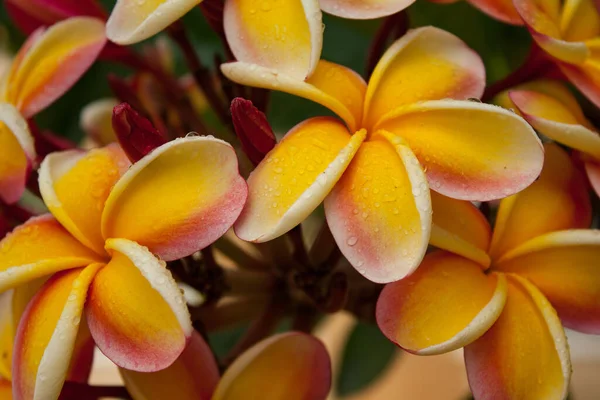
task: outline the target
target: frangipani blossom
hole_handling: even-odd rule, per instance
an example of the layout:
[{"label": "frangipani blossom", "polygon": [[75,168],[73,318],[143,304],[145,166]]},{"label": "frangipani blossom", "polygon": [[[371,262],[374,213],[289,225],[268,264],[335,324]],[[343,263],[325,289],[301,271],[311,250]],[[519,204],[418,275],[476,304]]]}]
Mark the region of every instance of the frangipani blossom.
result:
[{"label": "frangipani blossom", "polygon": [[100,52],[106,40],[104,33],[104,24],[100,20],[87,17],[77,17],[59,23],[45,30],[41,29],[32,34],[17,54],[9,71],[0,81],[0,199],[8,203],[16,202],[23,193],[28,172],[35,162],[36,155],[33,141],[26,120],[45,108],[69,89],[92,64]]},{"label": "frangipani blossom", "polygon": [[331,363],[326,349],[322,343],[313,336],[297,332],[289,332],[275,335],[258,343],[243,353],[228,368],[220,379],[217,365],[209,348],[199,334],[195,333],[180,357],[168,368],[158,372],[142,373],[122,369],[121,373],[127,388],[135,400],[163,400],[170,397],[179,400],[236,400],[240,399],[281,400],[326,400],[331,384]]},{"label": "frangipani blossom", "polygon": [[596,129],[585,117],[577,101],[567,88],[555,81],[542,80],[521,85],[501,93],[494,99],[495,103],[506,108],[512,108],[516,110],[540,133],[554,140],[581,152],[588,177],[596,193],[600,196],[600,135]]},{"label": "frangipani blossom", "polygon": [[557,1],[533,0],[514,0],[514,5],[526,24],[536,42],[548,55],[552,57],[562,72],[580,91],[596,105],[600,107],[600,60],[598,51],[600,44],[600,14],[593,0],[567,0],[563,2]]},{"label": "frangipani blossom", "polygon": [[[524,120],[515,114],[495,106],[464,100],[480,97],[484,88],[484,70],[480,58],[461,41],[449,33],[430,26],[411,31],[392,45],[381,59],[367,85],[358,74],[340,65],[321,60],[307,80],[297,79],[305,74],[288,68],[280,69],[267,61],[293,57],[309,59],[312,51],[308,46],[301,47],[270,46],[276,39],[268,37],[249,58],[220,66],[223,73],[236,83],[288,92],[320,103],[335,112],[342,120],[326,117],[312,118],[294,127],[249,176],[249,200],[234,228],[239,237],[247,241],[263,242],[281,235],[300,223],[324,200],[327,222],[342,253],[361,274],[374,282],[392,282],[410,274],[420,263],[429,242],[431,229],[431,211],[430,188],[451,197],[468,200],[487,200],[500,198],[522,190],[538,176],[543,162],[543,149],[535,133]],[[271,49],[266,63],[264,52],[257,50],[264,47]],[[288,21],[282,17],[278,23],[284,28]]]},{"label": "frangipani blossom", "polygon": [[164,262],[186,256],[208,245],[224,234],[238,216],[246,198],[248,188],[239,173],[235,153],[227,143],[210,137],[188,137],[164,144],[132,166],[120,148],[114,145],[88,152],[68,151],[48,155],[40,167],[40,189],[45,203],[52,214],[32,218],[0,242],[0,292],[54,273],[28,305],[17,330],[12,372],[13,394],[16,400],[37,398],[54,399],[58,396],[66,375],[78,332],[84,317],[95,343],[105,355],[121,367],[138,371],[156,371],[168,367],[182,352],[193,330],[185,301]]},{"label": "frangipani blossom", "polygon": [[[562,325],[587,333],[600,333],[600,277],[597,260],[600,255],[600,231],[584,229],[591,225],[591,209],[585,180],[566,152],[554,144],[547,144],[544,168],[539,179],[524,191],[502,200],[493,233],[482,214],[471,204],[434,195],[434,222],[444,227],[454,240],[437,246],[445,250],[428,254],[417,271],[406,279],[386,285],[379,297],[376,314],[379,327],[390,340],[411,353],[427,355],[443,353],[465,346],[465,359],[470,386],[476,399],[564,399],[567,395],[571,372],[569,351]],[[485,251],[491,260],[491,267],[473,257],[458,254],[475,254]]]}]

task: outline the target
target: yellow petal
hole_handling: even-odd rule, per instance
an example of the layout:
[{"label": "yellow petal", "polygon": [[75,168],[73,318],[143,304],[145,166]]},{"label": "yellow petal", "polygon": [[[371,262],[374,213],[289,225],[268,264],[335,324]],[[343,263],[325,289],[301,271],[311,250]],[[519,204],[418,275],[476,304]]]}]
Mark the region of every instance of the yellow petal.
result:
[{"label": "yellow petal", "polygon": [[325,400],[329,391],[331,380],[331,364],[326,348],[319,340],[309,335],[295,332],[281,333],[260,342],[245,352],[229,367],[220,381],[212,400],[236,400],[246,398],[249,393],[260,394],[260,400]]},{"label": "yellow petal", "polygon": [[49,280],[43,288],[30,303],[18,328],[15,345],[16,350],[13,361],[13,392],[18,399],[56,399],[59,395],[70,365],[89,285],[102,264],[94,264],[85,268],[59,273]]},{"label": "yellow petal", "polygon": [[325,202],[325,210],[328,224],[340,250],[357,271],[372,281],[380,283],[392,282],[402,278],[414,271],[422,260],[428,245],[431,225],[431,204],[428,185],[423,171],[414,155],[402,140],[389,133],[380,131],[374,139],[363,143],[350,165]]},{"label": "yellow petal", "polygon": [[568,347],[563,329],[554,309],[537,289],[525,279],[514,276],[507,276],[508,284],[507,300],[503,312],[489,331],[476,341],[465,348],[465,359],[470,386],[475,398],[486,399],[561,400],[567,397],[571,368]]},{"label": "yellow petal", "polygon": [[0,242],[0,292],[61,270],[84,266],[94,262],[101,261],[100,257],[77,241],[50,215],[43,215],[29,220],[9,234]]},{"label": "yellow petal", "polygon": [[589,39],[600,35],[600,18],[598,10],[593,0],[565,0],[562,10],[560,24],[560,28],[563,38],[568,41],[580,41]]},{"label": "yellow petal", "polygon": [[122,0],[118,0],[114,7],[106,25],[106,34],[109,39],[114,42],[123,45],[136,43],[148,38],[168,27],[171,23],[175,22],[195,6],[203,1],[201,0],[146,0],[142,1]]},{"label": "yellow petal", "polygon": [[534,238],[517,247],[503,256],[494,268],[503,271],[515,273],[528,279],[545,295],[555,308],[564,324],[570,328],[589,333],[600,334],[600,279],[599,268],[597,260],[600,255],[600,230],[566,230],[548,233]]},{"label": "yellow petal", "polygon": [[546,154],[545,164],[539,179],[525,190],[515,195],[502,200],[497,216],[490,253],[493,258],[498,258],[510,250],[530,239],[544,233],[565,229],[586,228],[591,224],[591,207],[584,179],[581,172],[575,167],[566,152],[554,144],[545,144]]},{"label": "yellow petal", "polygon": [[192,327],[187,307],[182,294],[165,265],[145,248],[133,242],[123,239],[108,239],[107,250],[112,251],[112,259],[97,275],[92,284],[86,308],[86,314],[91,333],[99,349],[116,364],[121,367],[141,372],[154,372],[165,368],[172,364],[185,348],[186,341],[192,333]]},{"label": "yellow petal", "polygon": [[413,353],[424,355],[440,354],[460,348],[471,343],[487,331],[494,323],[502,311],[506,298],[506,279],[500,275],[485,276],[479,265],[465,258],[445,252],[436,252],[427,255],[415,273],[405,279],[386,285],[378,300],[376,313],[378,325],[384,334],[392,341],[404,349]]},{"label": "yellow petal", "polygon": [[293,128],[284,138],[265,158],[252,173],[248,179],[249,197],[240,217],[235,226],[236,235],[245,240],[259,242],[264,242],[279,236],[288,231],[305,219],[323,200],[333,187],[349,164],[365,137],[365,132],[361,131],[351,136],[340,122],[332,118],[321,117],[307,120]]},{"label": "yellow petal", "polygon": [[491,229],[484,215],[473,204],[469,202],[452,199],[432,191],[431,196],[433,214],[432,215],[432,226],[430,244],[437,247],[465,257],[478,263],[484,268],[489,267],[491,260],[487,253],[491,238]]},{"label": "yellow petal", "polygon": [[416,0],[320,0],[321,9],[328,13],[339,17],[351,19],[371,19],[383,17],[396,13],[410,6]]},{"label": "yellow petal", "polygon": [[209,400],[219,380],[219,370],[211,350],[199,333],[194,331],[184,350],[177,360],[170,366],[163,370],[151,373],[145,373],[122,369],[120,371],[128,391],[136,400],[162,400],[170,398],[181,400]]},{"label": "yellow petal", "polygon": [[500,93],[492,99],[492,103],[514,111],[520,113],[510,98],[508,93],[516,91],[530,91],[540,93],[552,98],[560,103],[559,105],[566,108],[582,125],[588,126],[590,124],[586,119],[576,98],[566,86],[560,81],[545,79],[541,79],[521,84]]},{"label": "yellow petal", "polygon": [[104,146],[117,141],[116,135],[112,127],[112,120],[113,108],[118,105],[118,100],[111,98],[105,98],[93,102],[84,107],[80,116],[80,126],[89,138],[93,139],[96,144],[100,146]]},{"label": "yellow petal", "polygon": [[237,160],[234,150],[227,142],[211,137],[197,137],[191,136],[172,141],[158,147],[131,167],[115,185],[106,201],[106,206],[102,215],[102,232],[105,238],[124,238],[135,241],[166,260],[174,260],[191,254],[211,244],[225,233],[239,216],[247,196],[247,185],[239,173]]},{"label": "yellow petal", "polygon": [[443,100],[423,102],[397,109],[387,114],[378,125],[380,129],[385,129],[402,137],[408,144],[426,170],[431,189],[449,197],[465,200],[478,200],[482,201],[501,198],[520,191],[531,184],[539,175],[543,162],[543,149],[537,136],[531,127],[520,117],[500,107],[469,101]]},{"label": "yellow petal", "polygon": [[590,53],[584,42],[569,41],[562,36],[560,29],[560,22],[559,11],[560,3],[556,0],[514,0],[514,5],[517,11],[521,16],[528,27],[534,39],[541,48],[553,57],[565,62],[575,64],[579,64],[583,63]]},{"label": "yellow petal", "polygon": [[482,95],[485,84],[485,70],[480,57],[457,37],[445,31],[431,27],[425,27],[410,31],[391,46],[382,57],[374,70],[369,82],[365,101],[363,126],[371,131],[375,125],[385,114],[398,107],[425,100],[458,99],[478,98]]},{"label": "yellow petal", "polygon": [[46,205],[52,213],[68,231],[82,243],[100,254],[104,254],[104,240],[101,234],[100,227],[101,215],[110,192],[122,173],[126,171],[130,164],[125,154],[118,145],[114,144],[106,147],[85,152],[75,150],[53,153],[47,156],[42,163],[39,172],[39,179],[40,191]]},{"label": "yellow petal", "polygon": [[246,63],[270,69],[301,81],[309,77],[315,69],[320,57],[322,45],[322,26],[320,6],[318,0],[296,0],[276,1],[234,0],[225,2],[224,17],[224,28],[228,43],[237,60]]},{"label": "yellow petal", "polygon": [[[10,380],[12,375],[11,373],[12,365],[12,357],[16,327],[13,322],[12,309],[12,291],[8,291],[0,294],[0,381],[5,380]],[[0,388],[0,395],[2,392]]]},{"label": "yellow petal", "polygon": [[591,125],[586,120],[581,118],[559,100],[544,94],[538,92],[522,90],[510,91],[509,96],[511,100],[516,106],[528,122],[539,132],[548,137],[561,143],[590,155],[596,159],[600,160],[600,136],[596,131],[592,130]]},{"label": "yellow petal", "polygon": [[357,131],[360,127],[366,88],[366,84],[360,75],[350,69],[340,65],[322,60],[320,60],[314,72],[308,80],[302,81],[277,72],[276,70],[257,66],[249,63],[237,62],[222,64],[221,69],[225,76],[237,83],[249,86],[281,91],[311,100],[328,108],[345,121],[350,131]]},{"label": "yellow petal", "polygon": [[25,188],[27,176],[31,165],[35,162],[36,156],[33,140],[27,123],[20,113],[13,105],[0,102],[0,199],[7,203],[12,203],[17,201],[21,196]]},{"label": "yellow petal", "polygon": [[470,4],[476,7],[485,13],[505,23],[517,25],[522,25],[523,22],[520,16],[514,8],[512,0],[468,0]]},{"label": "yellow petal", "polygon": [[104,23],[96,18],[78,16],[59,22],[48,29],[28,48],[17,68],[13,68],[6,82],[5,100],[16,106],[27,119],[46,107],[69,89],[92,64],[104,46],[106,39],[104,33]]}]

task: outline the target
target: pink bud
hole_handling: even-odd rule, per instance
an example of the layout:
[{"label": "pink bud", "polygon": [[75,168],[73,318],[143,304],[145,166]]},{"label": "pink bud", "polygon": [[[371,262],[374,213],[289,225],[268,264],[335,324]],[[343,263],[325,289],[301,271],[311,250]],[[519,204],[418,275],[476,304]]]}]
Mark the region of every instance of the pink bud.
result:
[{"label": "pink bud", "polygon": [[276,144],[276,138],[264,113],[254,107],[251,101],[239,97],[234,99],[231,104],[231,108],[232,119],[236,133],[242,145],[243,150],[253,164],[258,165],[265,156]]},{"label": "pink bud", "polygon": [[121,103],[113,109],[112,125],[121,146],[131,161],[135,162],[139,160],[156,148],[167,142],[162,134],[154,127],[150,121],[142,116],[137,112],[127,103]]}]

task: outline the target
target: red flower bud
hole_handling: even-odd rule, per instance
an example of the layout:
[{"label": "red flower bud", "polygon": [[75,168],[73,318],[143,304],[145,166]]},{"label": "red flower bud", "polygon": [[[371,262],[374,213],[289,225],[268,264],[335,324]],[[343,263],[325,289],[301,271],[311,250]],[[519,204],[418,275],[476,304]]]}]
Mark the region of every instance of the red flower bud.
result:
[{"label": "red flower bud", "polygon": [[162,134],[154,127],[150,121],[139,114],[127,103],[121,103],[113,109],[112,125],[121,146],[131,161],[136,162],[152,151],[152,150],[167,142]]},{"label": "red flower bud", "polygon": [[253,164],[257,165],[276,144],[276,138],[264,113],[254,107],[251,101],[239,97],[234,99],[231,104],[231,108],[232,119],[236,133],[241,142],[243,150]]}]

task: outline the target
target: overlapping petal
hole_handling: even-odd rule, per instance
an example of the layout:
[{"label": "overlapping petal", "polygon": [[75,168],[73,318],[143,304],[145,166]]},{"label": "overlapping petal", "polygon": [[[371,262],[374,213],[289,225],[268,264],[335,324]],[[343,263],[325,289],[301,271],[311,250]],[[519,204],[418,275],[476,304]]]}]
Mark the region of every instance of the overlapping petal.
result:
[{"label": "overlapping petal", "polygon": [[307,120],[293,128],[253,171],[248,180],[249,190],[249,198],[240,217],[235,226],[236,234],[244,240],[260,242],[266,241],[285,233],[305,219],[323,200],[331,190],[351,161],[366,135],[365,131],[360,131],[351,136],[346,128],[338,121],[332,118],[319,117]]},{"label": "overlapping petal", "polygon": [[165,368],[172,364],[182,352],[193,329],[183,296],[164,263],[159,260],[146,248],[126,239],[108,239],[106,247],[112,254],[112,260],[98,272],[90,288],[90,293],[86,307],[86,313],[91,333],[99,349],[116,364],[127,369],[143,372],[154,372]]},{"label": "overlapping petal", "polygon": [[118,105],[118,101],[113,98],[105,98],[92,102],[83,108],[80,117],[80,126],[89,138],[93,139],[96,144],[104,146],[117,141],[116,135],[112,126],[112,120],[113,108]]},{"label": "overlapping petal", "polygon": [[533,129],[519,116],[499,107],[480,103],[450,100],[440,100],[416,103],[408,106],[398,108],[388,114],[377,124],[378,128],[387,130],[401,136],[415,153],[421,164],[426,170],[429,183],[433,190],[450,197],[465,200],[488,200],[501,198],[520,191],[531,184],[539,176],[543,163],[543,148]]},{"label": "overlapping petal", "polygon": [[528,122],[539,132],[552,139],[588,154],[600,161],[600,136],[583,117],[581,111],[575,113],[559,100],[539,92],[522,90],[509,92],[509,97]]},{"label": "overlapping petal", "polygon": [[479,56],[457,37],[440,29],[432,27],[425,27],[410,31],[392,45],[381,58],[370,79],[366,95],[363,127],[370,130],[389,112],[396,108],[414,103],[419,101],[449,99],[465,100],[469,98],[478,98],[482,95],[485,85],[485,72],[483,64]]},{"label": "overlapping petal", "polygon": [[225,63],[221,65],[221,70],[229,79],[244,85],[281,91],[311,100],[330,109],[343,119],[351,132],[359,129],[361,123],[366,85],[362,77],[350,69],[338,64],[320,60],[311,76],[305,81],[280,73],[275,70],[242,62]]},{"label": "overlapping petal", "polygon": [[203,0],[146,0],[142,1],[118,0],[106,24],[106,35],[113,42],[124,45],[139,42],[150,37],[164,29],[177,20],[198,4]]},{"label": "overlapping petal", "polygon": [[545,144],[546,154],[544,168],[539,179],[524,191],[502,200],[498,211],[490,253],[496,259],[512,249],[528,240],[545,233],[565,229],[588,228],[591,222],[591,207],[584,178],[581,172],[573,164],[567,153],[555,144]]},{"label": "overlapping petal", "polygon": [[0,243],[0,292],[61,270],[84,266],[101,260],[97,254],[82,245],[74,238],[50,215],[45,215],[30,219],[5,237]]},{"label": "overlapping petal", "polygon": [[328,13],[339,17],[353,19],[372,19],[387,16],[398,12],[410,6],[415,0],[320,0],[321,9]]},{"label": "overlapping petal", "polygon": [[10,381],[12,374],[12,356],[14,344],[14,335],[16,328],[14,325],[12,311],[12,292],[8,291],[0,294],[0,381],[5,379]]},{"label": "overlapping petal", "polygon": [[563,399],[567,396],[569,379],[571,374],[568,345],[559,319],[549,303],[535,287],[525,279],[513,276],[507,276],[508,284],[508,293],[504,310],[496,322],[488,332],[473,343],[465,347],[465,358],[469,382],[473,394],[477,399],[488,400],[501,398],[512,399],[534,400],[538,399],[557,400]]},{"label": "overlapping petal", "polygon": [[13,394],[16,399],[23,400],[42,398],[47,399],[56,399],[59,395],[68,371],[80,324],[84,305],[89,285],[97,271],[101,268],[103,264],[93,264],[85,268],[60,273],[51,278],[31,302],[23,316],[17,332],[13,365]]},{"label": "overlapping petal", "polygon": [[592,162],[585,162],[585,169],[589,180],[592,187],[598,196],[600,196],[600,163]]},{"label": "overlapping petal", "polygon": [[522,25],[523,21],[517,11],[516,11],[512,0],[468,0],[470,4],[476,7],[485,13],[505,23],[517,25]]},{"label": "overlapping petal", "polygon": [[119,370],[130,394],[137,400],[162,400],[168,398],[174,398],[178,400],[210,400],[219,380],[219,370],[211,350],[200,334],[194,331],[185,349],[176,361],[166,369],[151,373],[142,373],[124,369]]},{"label": "overlapping petal", "polygon": [[560,28],[563,39],[569,41],[582,41],[596,37],[600,34],[600,15],[594,0],[566,0],[563,4],[560,21]]},{"label": "overlapping petal", "polygon": [[331,363],[325,346],[317,339],[309,335],[294,332],[282,333],[260,342],[241,355],[227,370],[222,378],[212,399],[217,400],[235,400],[247,397],[249,393],[260,394],[261,400],[326,400],[331,383]]},{"label": "overlapping petal", "polygon": [[225,2],[224,17],[224,27],[227,40],[236,59],[242,62],[270,69],[301,81],[309,77],[315,69],[320,57],[322,45],[322,26],[320,6],[318,0],[297,0],[256,2],[255,0],[235,0]]},{"label": "overlapping petal", "polygon": [[4,99],[17,107],[26,118],[30,117],[49,105],[73,85],[95,60],[105,44],[104,23],[99,19],[88,17],[74,17],[56,24],[49,28],[41,35],[34,34],[37,38],[30,48],[25,47],[22,51],[20,62],[15,64],[6,80],[6,86],[4,90]]},{"label": "overlapping petal", "polygon": [[600,69],[596,60],[586,64],[581,67],[571,65],[564,63],[559,64],[560,69],[564,75],[568,78],[570,82],[574,84],[577,88],[580,91],[591,101],[597,106],[600,107],[600,90],[598,89],[600,86]]},{"label": "overlapping petal", "polygon": [[505,277],[497,274],[486,276],[479,265],[460,256],[445,252],[435,252],[427,255],[415,273],[405,279],[386,285],[378,300],[376,313],[378,326],[389,339],[404,349],[413,353],[425,355],[442,353],[457,349],[471,343],[487,331],[500,315],[506,300],[507,289]]},{"label": "overlapping petal", "polygon": [[105,238],[126,238],[137,242],[167,261],[186,256],[209,245],[223,235],[233,224],[239,215],[247,197],[247,185],[239,173],[237,159],[233,148],[226,142],[210,137],[197,137],[191,136],[169,142],[157,148],[130,168],[115,185],[106,201],[106,206],[102,215],[102,233]]},{"label": "overlapping petal", "polygon": [[600,256],[600,231],[594,230],[565,230],[545,234],[534,238],[522,244],[504,255],[498,262],[495,268],[502,271],[517,273],[532,282],[551,302],[565,326],[588,333],[600,334],[600,278],[598,260]]},{"label": "overlapping petal", "polygon": [[489,266],[491,261],[487,252],[491,238],[491,229],[487,220],[480,210],[471,203],[450,198],[432,191],[431,198],[433,212],[430,244],[437,247],[465,257],[478,263],[485,268]]},{"label": "overlapping petal", "polygon": [[27,175],[30,167],[35,160],[36,156],[33,140],[26,121],[19,112],[13,105],[6,103],[0,103],[0,199],[7,203],[14,203],[21,197],[25,189]]},{"label": "overlapping petal", "polygon": [[420,263],[425,253],[429,239],[431,223],[431,203],[428,185],[422,169],[410,148],[399,138],[387,132],[381,131],[376,134],[375,138],[363,143],[348,168],[325,201],[325,212],[330,229],[342,253],[359,272],[372,281],[382,283],[392,282],[402,278],[411,273]]},{"label": "overlapping petal", "polygon": [[130,165],[129,161],[118,145],[114,144],[104,148],[83,152],[75,150],[53,153],[47,156],[41,164],[39,175],[40,190],[45,203],[51,212],[70,233],[82,243],[99,254],[104,254],[104,241],[100,228],[100,222],[105,203],[113,186]]}]

